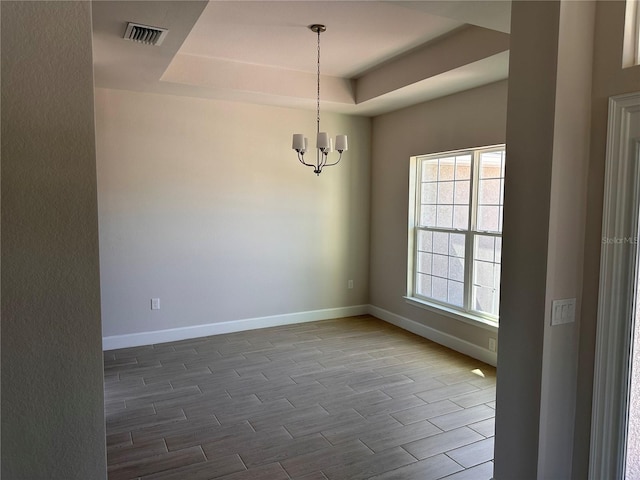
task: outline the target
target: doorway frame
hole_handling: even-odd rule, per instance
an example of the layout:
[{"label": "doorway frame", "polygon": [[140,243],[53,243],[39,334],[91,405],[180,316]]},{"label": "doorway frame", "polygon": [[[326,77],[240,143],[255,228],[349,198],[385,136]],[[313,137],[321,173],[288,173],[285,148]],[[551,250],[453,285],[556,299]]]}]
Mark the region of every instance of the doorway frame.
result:
[{"label": "doorway frame", "polygon": [[589,466],[589,480],[606,479],[624,480],[626,459],[626,444],[635,305],[636,301],[636,283],[638,268],[638,245],[640,202],[640,166],[636,160],[640,158],[640,135],[631,131],[632,116],[640,115],[640,92],[613,96],[609,100],[609,113],[606,156],[600,270],[591,434],[591,446]]}]

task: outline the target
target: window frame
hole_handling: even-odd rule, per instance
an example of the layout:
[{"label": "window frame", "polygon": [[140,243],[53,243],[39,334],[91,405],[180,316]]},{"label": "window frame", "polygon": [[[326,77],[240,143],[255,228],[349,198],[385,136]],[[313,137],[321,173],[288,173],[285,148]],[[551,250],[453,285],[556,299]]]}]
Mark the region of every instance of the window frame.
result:
[{"label": "window frame", "polygon": [[[494,152],[506,152],[506,146],[501,144],[441,152],[410,157],[408,242],[407,289],[405,300],[410,304],[433,311],[458,320],[486,328],[493,331],[497,330],[499,323],[499,317],[470,308],[472,304],[474,280],[475,240],[478,235],[502,238],[502,224],[499,232],[478,230],[477,224],[480,158],[482,154]],[[421,192],[422,164],[425,160],[458,156],[470,155],[471,159],[469,203],[469,213],[466,229],[433,227],[427,227],[421,226],[418,217],[421,211]],[[443,232],[448,233],[461,234],[465,236],[464,278],[463,305],[459,307],[455,305],[422,296],[415,293],[418,259],[417,237],[420,231]]]},{"label": "window frame", "polygon": [[634,67],[640,65],[640,0],[626,0],[625,11],[624,36],[623,44],[622,67],[625,68]]},{"label": "window frame", "polygon": [[634,4],[635,8],[635,30],[634,34],[635,48],[635,65],[640,65],[640,10],[639,1],[635,0]]}]

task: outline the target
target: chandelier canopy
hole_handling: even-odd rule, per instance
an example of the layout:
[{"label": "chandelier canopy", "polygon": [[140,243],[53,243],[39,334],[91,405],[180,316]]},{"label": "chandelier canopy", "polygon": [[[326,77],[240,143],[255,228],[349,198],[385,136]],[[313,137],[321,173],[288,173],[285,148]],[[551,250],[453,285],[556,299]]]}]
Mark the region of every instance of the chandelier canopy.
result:
[{"label": "chandelier canopy", "polygon": [[[320,34],[326,31],[326,25],[314,24],[309,26],[310,30],[317,34],[317,120],[316,138],[316,158],[315,163],[307,163],[304,157],[308,149],[308,139],[302,134],[297,133],[293,135],[293,141],[292,148],[297,152],[298,160],[305,166],[313,167],[315,175],[319,175],[324,167],[335,165],[340,162],[343,152],[348,150],[347,135],[337,135],[335,141],[335,148],[333,141],[326,132],[320,132]],[[328,163],[328,159],[329,153],[333,152],[334,148],[339,154],[338,159],[332,163]]]}]

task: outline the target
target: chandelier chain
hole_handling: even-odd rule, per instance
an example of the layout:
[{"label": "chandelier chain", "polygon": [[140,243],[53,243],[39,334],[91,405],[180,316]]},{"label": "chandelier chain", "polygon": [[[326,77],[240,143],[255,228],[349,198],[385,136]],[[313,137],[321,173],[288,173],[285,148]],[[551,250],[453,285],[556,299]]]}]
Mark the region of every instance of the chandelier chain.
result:
[{"label": "chandelier chain", "polygon": [[320,34],[322,30],[318,29],[317,34],[317,132],[320,132]]}]

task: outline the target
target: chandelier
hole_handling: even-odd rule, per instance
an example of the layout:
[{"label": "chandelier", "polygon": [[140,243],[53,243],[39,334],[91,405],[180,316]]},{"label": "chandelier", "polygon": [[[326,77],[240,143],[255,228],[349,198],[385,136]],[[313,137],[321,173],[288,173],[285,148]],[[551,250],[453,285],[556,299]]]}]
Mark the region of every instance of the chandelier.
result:
[{"label": "chandelier", "polygon": [[326,132],[320,132],[320,33],[326,31],[326,25],[314,24],[309,26],[310,30],[317,34],[317,113],[316,146],[317,150],[315,163],[307,163],[304,157],[308,147],[308,139],[302,134],[294,134],[292,148],[297,152],[298,160],[305,166],[313,167],[315,175],[319,175],[324,167],[338,164],[342,157],[343,152],[348,150],[347,135],[337,135],[335,142],[335,149],[339,154],[338,159],[332,163],[328,163],[328,156],[334,149],[333,139],[330,138]]}]

